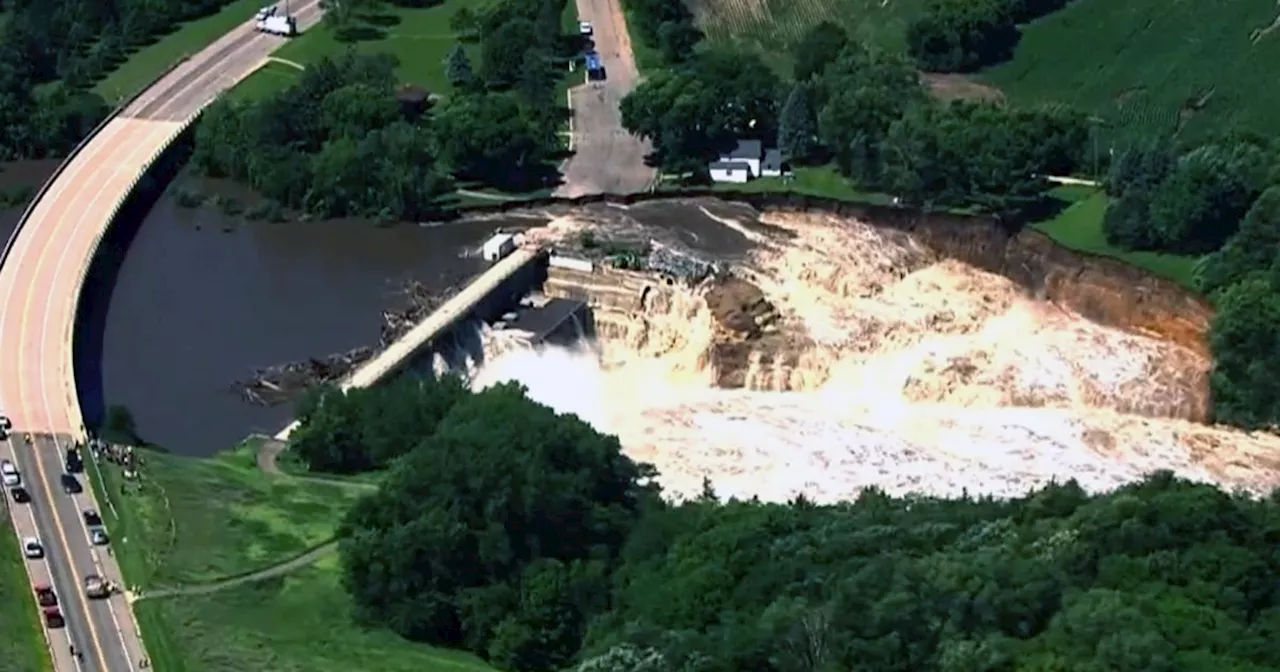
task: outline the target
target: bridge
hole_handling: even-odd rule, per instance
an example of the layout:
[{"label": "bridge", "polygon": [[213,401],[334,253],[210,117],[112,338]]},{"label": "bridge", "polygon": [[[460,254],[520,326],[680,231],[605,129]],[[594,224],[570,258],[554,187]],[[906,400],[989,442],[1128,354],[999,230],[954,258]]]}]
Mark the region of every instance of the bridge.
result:
[{"label": "bridge", "polygon": [[[15,461],[33,503],[14,506],[12,520],[19,537],[40,537],[48,551],[46,561],[26,563],[32,582],[53,585],[67,626],[45,631],[57,672],[121,672],[141,669],[146,656],[133,616],[123,596],[92,601],[84,596],[83,577],[94,573],[122,583],[119,567],[113,557],[90,543],[81,520],[81,511],[99,507],[90,487],[78,494],[64,493],[61,481],[63,449],[86,439],[72,356],[76,313],[89,265],[115,216],[151,164],[215,97],[255,71],[284,40],[255,32],[248,21],[171,70],[113,114],[86,138],[37,194],[0,256],[0,387],[0,408],[13,422],[12,438],[0,445],[0,456]],[[318,0],[295,6],[300,27],[312,26],[322,17]],[[79,662],[71,654],[72,646],[83,654]]]}]

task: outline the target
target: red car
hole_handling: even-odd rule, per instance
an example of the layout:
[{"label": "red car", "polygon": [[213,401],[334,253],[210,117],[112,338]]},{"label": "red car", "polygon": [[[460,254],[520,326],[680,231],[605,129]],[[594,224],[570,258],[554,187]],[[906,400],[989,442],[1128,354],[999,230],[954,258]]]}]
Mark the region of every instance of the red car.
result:
[{"label": "red car", "polygon": [[56,607],[58,603],[57,597],[52,587],[45,584],[39,584],[34,587],[36,597],[38,602],[41,607]]},{"label": "red car", "polygon": [[47,627],[53,629],[65,627],[65,621],[60,611],[57,607],[45,607],[42,611]]}]

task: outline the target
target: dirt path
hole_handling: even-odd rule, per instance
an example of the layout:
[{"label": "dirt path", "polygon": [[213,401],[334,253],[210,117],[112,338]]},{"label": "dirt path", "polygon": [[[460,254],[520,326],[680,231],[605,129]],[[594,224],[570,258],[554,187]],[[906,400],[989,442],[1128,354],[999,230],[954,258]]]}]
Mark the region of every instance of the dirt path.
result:
[{"label": "dirt path", "polygon": [[604,80],[585,83],[569,91],[573,120],[572,146],[576,152],[563,167],[564,183],[556,192],[557,196],[572,197],[596,193],[632,193],[644,191],[652,184],[656,172],[644,164],[644,157],[650,150],[649,144],[629,134],[622,126],[619,106],[622,99],[638,84],[639,77],[623,12],[618,0],[576,0],[579,18],[593,25],[593,39],[606,74]]},{"label": "dirt path", "polygon": [[371,490],[378,488],[377,484],[372,483],[317,476],[285,473],[279,466],[279,458],[288,449],[288,443],[262,434],[256,434],[250,437],[260,439],[261,444],[256,454],[256,464],[260,471],[275,476],[282,476],[299,480]]},{"label": "dirt path", "polygon": [[280,563],[247,574],[207,583],[171,589],[162,589],[130,596],[130,601],[135,602],[140,600],[195,595],[204,595],[236,587],[244,584],[263,580],[282,575],[309,565],[337,550],[338,542],[332,541],[314,548],[300,555]]}]

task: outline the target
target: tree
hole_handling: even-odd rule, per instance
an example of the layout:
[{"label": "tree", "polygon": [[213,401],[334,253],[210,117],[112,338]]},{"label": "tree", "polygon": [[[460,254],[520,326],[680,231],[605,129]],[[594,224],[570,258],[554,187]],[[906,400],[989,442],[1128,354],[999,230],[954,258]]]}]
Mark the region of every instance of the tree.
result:
[{"label": "tree", "polygon": [[794,86],[782,109],[779,121],[778,146],[784,155],[793,160],[800,160],[812,156],[817,148],[817,118],[811,102],[808,86],[802,83]]},{"label": "tree", "polygon": [[481,180],[485,183],[519,188],[537,185],[550,174],[549,164],[557,147],[555,126],[511,93],[487,93],[453,99],[444,105],[434,122],[442,158],[450,164],[456,174],[465,179]]},{"label": "tree", "polygon": [[730,50],[707,50],[700,53],[683,68],[660,72],[645,80],[621,102],[622,125],[632,134],[653,141],[655,151],[649,159],[667,172],[705,174],[707,164],[741,138],[775,138],[778,125],[777,99],[780,84],[776,76],[756,57]]},{"label": "tree", "polygon": [[[570,586],[578,584],[562,568],[589,561],[612,562],[651,491],[638,483],[648,472],[622,455],[616,439],[600,435],[574,416],[561,416],[528,400],[517,385],[499,385],[467,397],[454,406],[431,434],[393,466],[381,489],[356,503],[341,528],[344,581],[353,596],[357,615],[364,621],[382,624],[409,638],[454,645],[464,642],[483,653],[490,651],[523,665],[559,664],[567,651],[575,651],[581,626],[570,605]],[[511,606],[512,591],[494,589],[503,584],[516,587],[516,609],[496,624],[493,617],[476,620],[470,614],[503,614],[499,606]],[[462,608],[481,603],[493,605],[489,608]]]},{"label": "tree", "polygon": [[1195,282],[1197,289],[1206,294],[1210,294],[1255,273],[1267,271],[1280,253],[1280,187],[1270,187],[1256,199],[1243,219],[1237,232],[1218,250],[1206,256],[1196,267]]},{"label": "tree", "polygon": [[1253,197],[1244,176],[1240,174],[1227,153],[1215,146],[1204,146],[1182,156],[1174,170],[1152,194],[1150,210],[1151,225],[1159,240],[1159,249],[1185,254],[1204,254],[1216,250],[1235,232]]},{"label": "tree", "polygon": [[908,52],[921,69],[932,72],[968,72],[1009,59],[1020,37],[1011,9],[1005,0],[931,0],[922,16],[909,24],[906,37]]},{"label": "tree", "polygon": [[1216,312],[1211,325],[1209,340],[1215,363],[1210,382],[1214,403],[1215,420],[1250,427],[1271,425],[1280,420],[1280,377],[1274,375],[1280,365],[1280,295],[1266,276],[1255,274],[1219,290],[1215,297]]},{"label": "tree", "polygon": [[464,47],[460,44],[455,44],[449,53],[445,61],[446,76],[451,85],[456,89],[464,90],[472,84],[473,74],[470,60]]},{"label": "tree", "polygon": [[479,29],[480,23],[474,11],[468,6],[459,7],[450,19],[450,29],[457,35],[460,40],[467,41],[471,41],[479,38]]},{"label": "tree", "polygon": [[794,60],[793,77],[796,82],[803,82],[821,74],[825,67],[836,60],[849,43],[849,38],[845,30],[831,21],[823,21],[809,29],[792,50]]}]

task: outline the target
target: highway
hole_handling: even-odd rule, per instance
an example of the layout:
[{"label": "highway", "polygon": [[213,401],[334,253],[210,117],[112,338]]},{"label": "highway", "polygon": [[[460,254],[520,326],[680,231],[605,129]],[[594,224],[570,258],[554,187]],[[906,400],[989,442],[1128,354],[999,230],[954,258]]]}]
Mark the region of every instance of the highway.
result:
[{"label": "highway", "polygon": [[[30,504],[10,504],[17,536],[37,536],[46,548],[46,560],[26,563],[32,583],[52,583],[59,597],[66,628],[48,632],[57,672],[121,672],[140,669],[146,655],[133,616],[123,594],[108,600],[89,600],[83,596],[83,577],[95,573],[120,582],[120,569],[113,556],[90,543],[81,515],[83,509],[100,508],[85,477],[83,494],[65,495],[60,484],[64,448],[85,438],[72,357],[76,310],[87,270],[117,208],[132,190],[138,177],[196,114],[222,92],[256,70],[285,39],[256,33],[249,21],[196,54],[149,88],[108,124],[69,162],[16,231],[0,271],[0,382],[0,411],[12,418],[13,436],[0,447],[0,456],[14,460],[33,499]],[[301,29],[315,24],[322,16],[317,0],[294,8]],[[71,645],[84,652],[82,662],[70,657]],[[28,433],[34,436],[30,445],[22,438]]]}]

